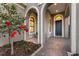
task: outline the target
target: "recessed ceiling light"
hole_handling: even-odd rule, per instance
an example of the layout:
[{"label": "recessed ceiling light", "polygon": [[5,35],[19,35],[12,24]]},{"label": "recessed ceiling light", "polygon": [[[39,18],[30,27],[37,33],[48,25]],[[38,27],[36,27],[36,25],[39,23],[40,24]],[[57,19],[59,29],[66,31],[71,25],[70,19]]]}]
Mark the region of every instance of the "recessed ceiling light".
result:
[{"label": "recessed ceiling light", "polygon": [[55,11],[58,12],[58,10]]}]

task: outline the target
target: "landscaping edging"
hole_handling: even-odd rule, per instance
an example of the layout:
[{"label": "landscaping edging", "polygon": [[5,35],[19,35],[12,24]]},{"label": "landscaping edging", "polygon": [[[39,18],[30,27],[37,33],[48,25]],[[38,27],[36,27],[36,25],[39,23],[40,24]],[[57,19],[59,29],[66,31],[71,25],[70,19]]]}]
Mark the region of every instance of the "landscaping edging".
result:
[{"label": "landscaping edging", "polygon": [[41,45],[41,47],[36,50],[31,56],[35,56],[37,52],[38,53],[43,47],[43,45]]}]

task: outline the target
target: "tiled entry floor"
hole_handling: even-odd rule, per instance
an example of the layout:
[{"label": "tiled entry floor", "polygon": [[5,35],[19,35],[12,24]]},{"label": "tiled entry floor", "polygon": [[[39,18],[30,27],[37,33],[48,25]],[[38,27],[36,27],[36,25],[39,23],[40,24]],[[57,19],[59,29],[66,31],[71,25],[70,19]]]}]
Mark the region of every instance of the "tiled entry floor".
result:
[{"label": "tiled entry floor", "polygon": [[45,43],[43,48],[35,55],[38,56],[67,56],[67,52],[70,52],[70,39],[58,38],[49,38]]}]

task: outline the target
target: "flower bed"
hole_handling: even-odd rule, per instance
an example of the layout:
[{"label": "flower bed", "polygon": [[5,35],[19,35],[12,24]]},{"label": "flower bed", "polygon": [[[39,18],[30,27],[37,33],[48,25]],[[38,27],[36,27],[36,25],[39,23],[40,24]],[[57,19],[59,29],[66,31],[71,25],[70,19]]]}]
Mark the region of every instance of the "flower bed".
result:
[{"label": "flower bed", "polygon": [[[14,52],[13,56],[28,56],[35,52],[41,45],[40,44],[36,44],[31,42],[23,41],[18,41],[13,43],[13,48]],[[2,52],[0,55],[9,56],[11,55],[11,48],[9,44],[5,45],[4,46],[0,48],[0,52]]]}]

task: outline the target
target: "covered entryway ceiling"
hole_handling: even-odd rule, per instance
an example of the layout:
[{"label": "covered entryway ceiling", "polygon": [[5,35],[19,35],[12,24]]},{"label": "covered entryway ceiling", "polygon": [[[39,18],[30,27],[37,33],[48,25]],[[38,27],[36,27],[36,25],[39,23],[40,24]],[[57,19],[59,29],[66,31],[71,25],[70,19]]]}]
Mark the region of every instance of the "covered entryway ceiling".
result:
[{"label": "covered entryway ceiling", "polygon": [[52,14],[59,13],[65,11],[66,5],[67,4],[61,3],[53,3],[55,4],[51,4],[48,8],[49,12]]}]

